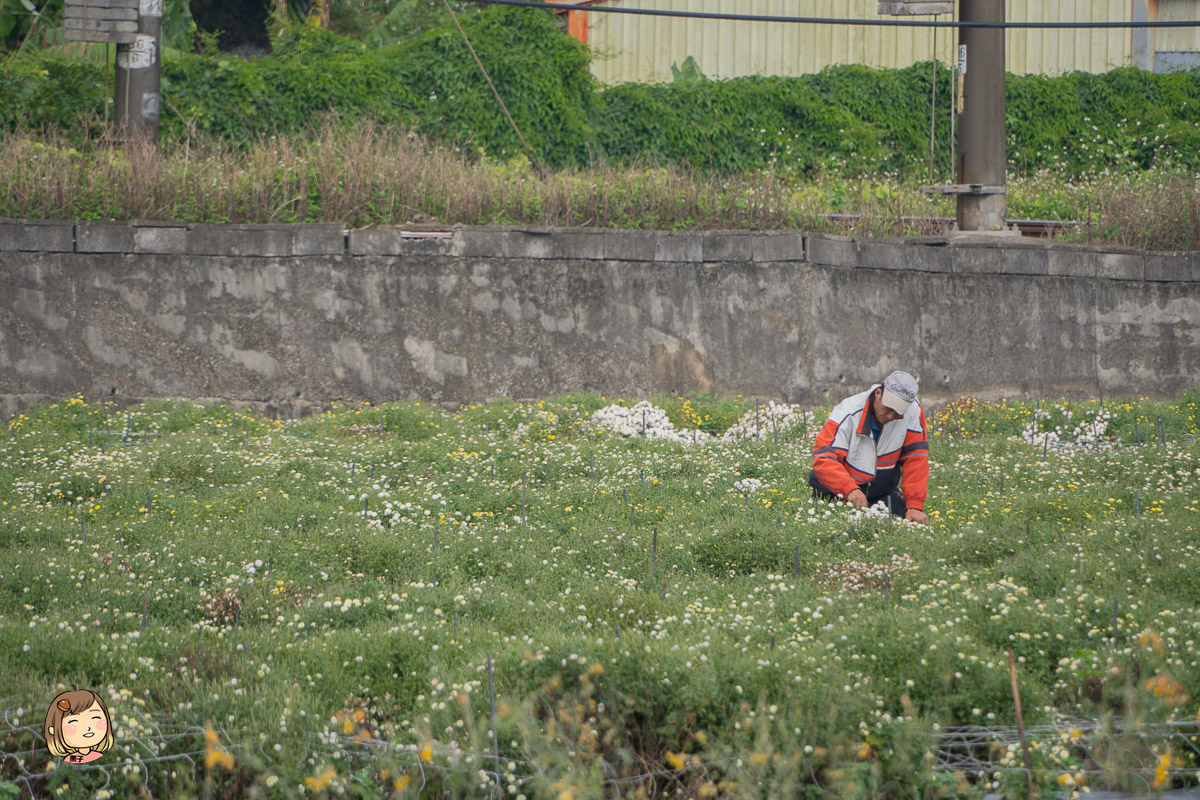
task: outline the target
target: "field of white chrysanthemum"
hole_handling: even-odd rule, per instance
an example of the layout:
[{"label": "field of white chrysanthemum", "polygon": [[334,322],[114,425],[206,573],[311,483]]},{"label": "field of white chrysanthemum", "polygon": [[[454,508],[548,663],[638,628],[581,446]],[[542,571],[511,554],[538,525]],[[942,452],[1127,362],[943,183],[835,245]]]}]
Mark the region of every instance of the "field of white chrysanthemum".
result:
[{"label": "field of white chrysanthemum", "polygon": [[[281,423],[222,407],[154,402],[124,410],[73,399],[19,414],[0,437],[0,699],[10,725],[0,736],[0,777],[60,797],[115,795],[193,796],[205,790],[285,796],[344,791],[385,798],[424,787],[467,797],[499,786],[508,796],[598,796],[619,786],[737,797],[758,785],[780,795],[819,785],[842,795],[886,785],[968,794],[1007,787],[1013,759],[992,758],[996,770],[956,776],[936,759],[937,731],[963,725],[1006,726],[1015,720],[1006,650],[1013,648],[1026,723],[1055,732],[1036,750],[1041,777],[1073,792],[1116,782],[1111,770],[1056,732],[1122,717],[1195,735],[1200,678],[1195,646],[1200,639],[1200,399],[1193,391],[1172,402],[1051,403],[958,401],[931,415],[930,526],[892,521],[885,512],[814,501],[807,484],[812,438],[828,410],[697,396],[622,403],[590,395],[474,406],[452,413],[420,403],[338,407],[314,418]],[[49,699],[74,683],[109,698],[119,754],[90,770],[55,770],[38,738]],[[1147,782],[1194,781],[1195,753],[1164,739],[1141,755]]]}]

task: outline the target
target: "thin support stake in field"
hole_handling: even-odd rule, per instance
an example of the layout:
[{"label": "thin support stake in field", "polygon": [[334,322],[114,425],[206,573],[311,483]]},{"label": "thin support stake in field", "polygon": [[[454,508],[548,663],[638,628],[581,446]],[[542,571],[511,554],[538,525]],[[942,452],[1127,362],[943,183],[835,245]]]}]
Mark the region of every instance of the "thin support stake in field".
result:
[{"label": "thin support stake in field", "polygon": [[657,561],[657,539],[658,541],[657,527],[653,527],[652,548],[652,577],[656,577],[657,573],[657,569],[656,565]]},{"label": "thin support stake in field", "polygon": [[1032,776],[1029,760],[1028,746],[1025,734],[1020,696],[1015,664],[1012,647],[1008,646],[1007,653],[1010,671],[1010,677],[1018,727],[1027,782],[1028,797],[1035,797]]},{"label": "thin support stake in field", "polygon": [[501,778],[497,728],[497,719],[494,682],[494,672],[492,655],[490,649],[487,653],[487,665],[491,721],[491,729],[495,770],[496,790],[499,797],[501,791]]}]

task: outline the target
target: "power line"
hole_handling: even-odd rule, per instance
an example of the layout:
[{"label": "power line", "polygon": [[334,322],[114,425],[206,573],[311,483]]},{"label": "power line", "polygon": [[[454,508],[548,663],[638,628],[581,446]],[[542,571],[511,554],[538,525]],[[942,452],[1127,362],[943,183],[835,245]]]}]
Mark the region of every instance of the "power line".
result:
[{"label": "power line", "polygon": [[755,15],[710,12],[678,11],[605,6],[598,4],[583,6],[567,3],[541,2],[537,0],[470,0],[476,3],[574,11],[584,10],[594,12],[735,21],[893,27],[1040,29],[1109,29],[1150,28],[1200,28],[1200,20],[1125,22],[971,22],[904,19],[858,19]]}]

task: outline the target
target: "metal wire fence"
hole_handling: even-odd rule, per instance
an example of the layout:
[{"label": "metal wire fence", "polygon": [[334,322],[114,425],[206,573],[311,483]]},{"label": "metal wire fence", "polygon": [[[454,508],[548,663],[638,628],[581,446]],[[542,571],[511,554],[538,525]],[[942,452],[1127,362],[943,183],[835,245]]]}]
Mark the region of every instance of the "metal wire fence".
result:
[{"label": "metal wire fence", "polygon": [[[1151,790],[1157,771],[1170,777],[1175,786],[1200,782],[1195,764],[1200,762],[1200,724],[1195,720],[1131,725],[1118,716],[1106,719],[1063,717],[1054,724],[1026,728],[1026,739],[1071,752],[1075,764],[1069,770],[1096,779],[1114,777],[1112,761],[1119,758],[1122,783]],[[506,784],[524,787],[547,773],[536,757],[519,746],[502,747],[498,756],[505,766],[493,762],[496,754],[482,747],[478,752],[452,746],[441,748],[431,757],[422,756],[417,746],[365,735],[361,730],[353,736],[305,730],[302,735],[306,756],[355,768],[383,761],[413,776],[413,787],[418,792],[447,777],[477,778],[496,789]],[[215,733],[224,749],[250,754],[244,746],[237,746],[227,730],[177,723],[167,715],[121,710],[131,723],[119,725],[113,748],[102,761],[71,766],[72,771],[95,772],[105,776],[97,791],[110,787],[114,772],[137,770],[143,784],[150,784],[152,766],[170,764],[172,770],[184,768],[194,781],[203,774],[205,757],[211,748],[205,738]],[[966,726],[934,730],[931,749],[936,772],[963,774],[979,781],[1024,767],[1012,755],[1021,741],[1017,727]],[[14,783],[26,797],[35,797],[59,765],[46,748],[36,709],[13,707],[14,699],[0,700],[0,741],[21,742],[22,750],[0,751],[0,779]],[[607,762],[600,764],[605,786],[620,790],[642,787],[649,797],[660,796],[670,784],[731,772],[739,759],[732,757],[689,758],[679,769],[641,759],[639,771],[620,770]],[[1038,779],[1063,772],[1063,766],[1035,765],[1029,770]],[[258,761],[269,764],[272,756],[260,744]],[[1177,755],[1165,768],[1162,753]]]}]

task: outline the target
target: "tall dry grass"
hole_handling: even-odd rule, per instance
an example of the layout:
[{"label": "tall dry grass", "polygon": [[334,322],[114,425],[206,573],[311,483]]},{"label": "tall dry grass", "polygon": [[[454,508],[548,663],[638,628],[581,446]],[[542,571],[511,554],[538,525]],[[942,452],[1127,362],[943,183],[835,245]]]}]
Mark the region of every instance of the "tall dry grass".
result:
[{"label": "tall dry grass", "polygon": [[1143,249],[1185,251],[1200,250],[1200,182],[1183,176],[1168,176],[1160,180],[1129,184],[1103,189],[1097,193],[1097,210],[1094,214],[1093,240]]},{"label": "tall dry grass", "polygon": [[0,153],[0,216],[17,218],[128,219],[253,223],[338,220],[352,226],[398,223],[428,216],[446,223],[618,227],[655,229],[790,228],[882,235],[930,232],[928,223],[902,220],[910,212],[902,198],[866,198],[842,218],[828,218],[821,192],[804,191],[771,175],[709,176],[685,168],[644,165],[560,171],[540,181],[525,162],[500,163],[471,158],[430,144],[408,131],[366,123],[352,127],[330,123],[315,137],[269,137],[239,149],[220,142],[188,142],[159,148],[134,144],[117,149],[97,145],[78,150],[54,135],[9,134]]},{"label": "tall dry grass", "polygon": [[[2,137],[0,152],[0,217],[64,219],[127,219],[246,223],[339,221],[352,227],[431,219],[450,224],[520,224],[658,229],[799,229],[862,236],[940,235],[950,230],[951,203],[922,195],[916,185],[899,184],[894,177],[822,175],[803,180],[785,180],[770,172],[720,176],[689,169],[646,164],[559,171],[540,181],[526,162],[496,162],[431,144],[406,130],[366,123],[350,126],[331,120],[313,138],[296,135],[265,138],[243,147],[197,138],[157,148],[142,144],[115,148],[96,143],[78,150],[54,135],[19,132]],[[1152,249],[1200,249],[1200,191],[1193,176],[1124,173],[1071,184],[1051,175],[1012,179],[1010,212],[1062,219],[1093,219],[1094,224],[1071,238]]]}]

